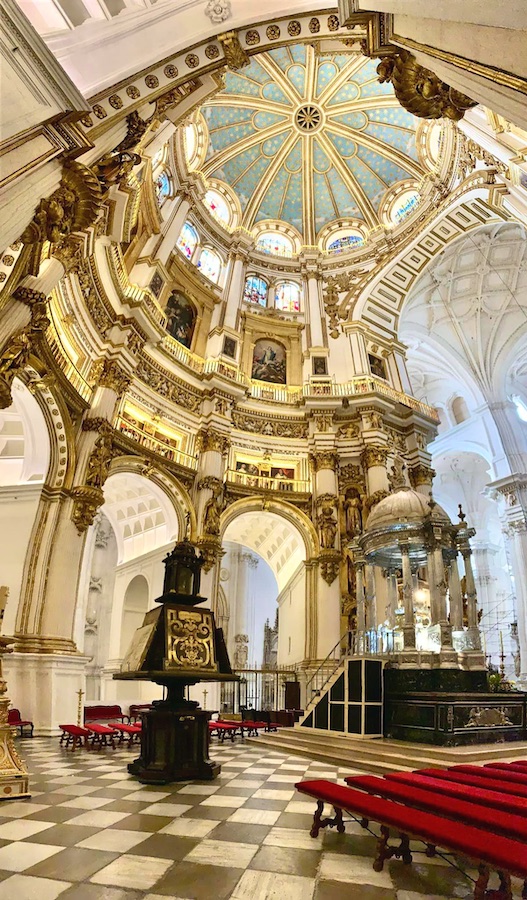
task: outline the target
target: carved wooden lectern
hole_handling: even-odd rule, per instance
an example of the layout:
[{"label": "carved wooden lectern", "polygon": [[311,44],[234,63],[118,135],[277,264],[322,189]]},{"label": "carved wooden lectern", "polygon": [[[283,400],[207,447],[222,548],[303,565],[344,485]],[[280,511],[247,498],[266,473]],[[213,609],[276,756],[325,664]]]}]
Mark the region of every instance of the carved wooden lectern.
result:
[{"label": "carved wooden lectern", "polygon": [[221,629],[216,628],[212,610],[196,606],[206,600],[199,595],[200,575],[203,559],[188,540],[183,540],[165,559],[164,594],[155,601],[161,605],[147,612],[142,626],[137,629],[122,664],[120,673],[113,676],[117,680],[147,679],[164,686],[167,692],[166,699],[153,703],[153,708],[142,716],[141,756],[128,765],[128,771],[143,783],[162,784],[182,780],[215,778],[220,773],[220,766],[209,759],[209,713],[199,708],[199,703],[185,699],[185,688],[201,681],[233,681],[239,678],[232,673]]}]

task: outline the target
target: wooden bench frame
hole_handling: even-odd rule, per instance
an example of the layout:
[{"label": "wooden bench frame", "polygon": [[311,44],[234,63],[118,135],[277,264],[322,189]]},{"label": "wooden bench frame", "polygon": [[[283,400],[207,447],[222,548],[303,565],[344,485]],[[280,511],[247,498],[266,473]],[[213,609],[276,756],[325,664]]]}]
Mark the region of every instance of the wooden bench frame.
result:
[{"label": "wooden bench frame", "polygon": [[[335,827],[339,833],[344,833],[345,827],[342,814],[343,809],[364,828],[368,828],[370,821],[379,822],[380,830],[373,867],[375,871],[382,871],[385,860],[393,857],[402,859],[403,863],[409,864],[413,861],[409,844],[410,836],[425,843],[426,855],[432,857],[436,855],[436,845],[442,846],[476,861],[478,865],[478,877],[474,889],[474,900],[484,900],[492,868],[498,872],[500,884],[499,893],[493,895],[502,900],[512,900],[511,874],[525,878],[522,896],[527,899],[527,856],[524,843],[492,833],[489,843],[489,831],[454,821],[443,816],[421,811],[405,805],[365,794],[348,787],[343,787],[332,782],[320,780],[296,783],[296,789],[316,799],[316,808],[310,833],[315,839],[323,827]],[[389,846],[391,827],[399,834],[399,846]],[[323,818],[324,803],[328,803],[333,807],[335,816]],[[509,857],[509,867],[497,862],[501,853],[501,858]],[[510,859],[517,860],[510,866]]]}]

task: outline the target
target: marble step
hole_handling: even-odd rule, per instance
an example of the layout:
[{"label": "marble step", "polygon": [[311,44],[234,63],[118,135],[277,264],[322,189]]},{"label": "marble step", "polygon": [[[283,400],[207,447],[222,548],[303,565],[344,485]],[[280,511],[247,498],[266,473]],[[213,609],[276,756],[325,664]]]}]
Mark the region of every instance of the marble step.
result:
[{"label": "marble step", "polygon": [[259,737],[252,739],[253,743],[291,754],[295,754],[342,767],[380,773],[395,771],[410,771],[414,769],[428,767],[443,767],[461,763],[480,764],[493,761],[512,761],[516,759],[527,759],[527,743],[493,744],[470,747],[445,748],[383,739],[362,740],[355,738],[295,728],[281,730],[276,734],[261,733]]}]

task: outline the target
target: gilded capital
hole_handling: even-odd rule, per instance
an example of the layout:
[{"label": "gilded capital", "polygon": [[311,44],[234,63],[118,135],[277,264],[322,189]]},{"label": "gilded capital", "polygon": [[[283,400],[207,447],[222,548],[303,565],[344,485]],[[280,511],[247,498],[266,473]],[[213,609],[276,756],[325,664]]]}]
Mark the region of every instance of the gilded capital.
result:
[{"label": "gilded capital", "polygon": [[74,160],[67,160],[64,164],[61,182],[58,188],[47,198],[41,200],[31,221],[20,237],[25,244],[41,244],[47,240],[54,245],[73,232],[81,231],[94,224],[101,206],[102,196],[99,182],[95,174],[86,166]]},{"label": "gilded capital", "polygon": [[104,387],[112,389],[119,397],[126,391],[131,382],[131,376],[127,374],[120,364],[115,360],[104,359],[97,361],[93,367],[89,377],[100,387]]},{"label": "gilded capital", "polygon": [[434,477],[436,473],[432,468],[423,464],[420,464],[409,468],[408,473],[411,486],[415,489],[421,485],[427,485],[431,486]]},{"label": "gilded capital", "polygon": [[361,453],[361,462],[364,467],[368,469],[377,466],[386,466],[388,454],[388,450],[386,447],[379,445],[367,445]]},{"label": "gilded capital", "polygon": [[337,471],[339,460],[339,454],[335,451],[318,451],[309,455],[309,460],[313,471],[317,472],[324,469],[328,469],[333,471]]},{"label": "gilded capital", "polygon": [[203,429],[198,432],[197,439],[197,449],[202,452],[213,451],[221,453],[223,455],[227,454],[230,448],[230,440],[229,436],[221,433],[212,429]]}]

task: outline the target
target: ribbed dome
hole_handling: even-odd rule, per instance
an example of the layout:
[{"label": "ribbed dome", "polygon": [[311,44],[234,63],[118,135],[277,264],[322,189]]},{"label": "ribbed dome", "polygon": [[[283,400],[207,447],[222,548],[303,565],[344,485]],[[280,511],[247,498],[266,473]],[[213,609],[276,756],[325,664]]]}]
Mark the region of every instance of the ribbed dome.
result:
[{"label": "ribbed dome", "polygon": [[431,516],[431,521],[443,524],[451,524],[450,518],[440,505],[434,504],[432,511],[429,504],[429,498],[425,495],[409,488],[401,488],[379,502],[372,511],[367,522],[367,531],[370,531],[403,523],[419,523]]},{"label": "ribbed dome", "polygon": [[389,83],[379,84],[375,61],[356,54],[324,54],[317,48],[299,45],[274,49],[254,57],[246,68],[234,73],[226,72],[224,89],[202,107],[199,126],[206,152],[199,170],[212,187],[222,186],[237,199],[241,225],[250,231],[261,222],[278,222],[292,226],[303,243],[313,245],[329,223],[354,224],[370,231],[379,227],[389,190],[399,184],[414,190],[424,175],[417,151],[415,132],[418,121],[400,106]]}]

